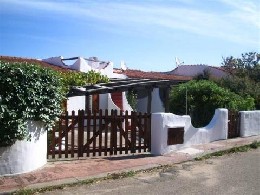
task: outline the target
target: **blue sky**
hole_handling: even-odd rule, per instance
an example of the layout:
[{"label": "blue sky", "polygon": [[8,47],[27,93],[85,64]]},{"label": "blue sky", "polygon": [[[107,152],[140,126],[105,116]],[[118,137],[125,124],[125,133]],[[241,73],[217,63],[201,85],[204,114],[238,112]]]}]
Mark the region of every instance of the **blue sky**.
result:
[{"label": "blue sky", "polygon": [[66,0],[0,0],[0,55],[15,56],[33,58],[44,58],[56,56],[70,57],[81,56],[87,57],[96,56],[100,59],[114,62],[115,67],[119,67],[120,61],[124,60],[128,68],[149,71],[168,71],[175,68],[175,56],[186,64],[204,64],[220,66],[222,61],[222,57],[232,56],[239,57],[242,53],[252,51],[260,52],[260,4],[258,0],[133,0],[129,1],[119,0],[76,0],[72,1]]}]

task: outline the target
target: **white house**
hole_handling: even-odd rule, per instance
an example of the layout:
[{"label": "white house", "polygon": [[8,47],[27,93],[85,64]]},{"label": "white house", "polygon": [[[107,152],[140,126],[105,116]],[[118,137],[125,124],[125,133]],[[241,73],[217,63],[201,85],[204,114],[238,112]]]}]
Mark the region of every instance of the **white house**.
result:
[{"label": "white house", "polygon": [[[42,61],[55,66],[83,72],[87,72],[91,70],[95,71],[107,76],[111,81],[120,83],[113,87],[119,90],[113,90],[109,93],[99,92],[88,95],[83,94],[89,94],[84,87],[76,90],[81,93],[81,96],[77,96],[69,97],[67,103],[67,109],[70,114],[73,110],[88,109],[92,110],[106,109],[110,110],[113,109],[125,111],[132,111],[133,109],[129,104],[126,97],[128,90],[134,91],[137,95],[137,104],[135,109],[139,112],[147,112],[151,113],[158,112],[164,112],[168,110],[167,100],[170,85],[188,81],[192,77],[184,76],[169,75],[158,72],[147,72],[135,70],[131,70],[126,68],[116,69],[113,66],[113,62],[100,60],[96,57],[85,58],[81,57],[66,58],[60,57],[52,57],[47,59],[43,59]],[[92,87],[104,88],[107,85],[97,86]],[[122,79],[126,79],[126,81],[122,81]]]},{"label": "white house", "polygon": [[[129,104],[128,104],[126,96],[126,92],[115,93],[99,94],[94,94],[87,97],[85,96],[76,96],[68,98],[66,107],[68,112],[70,113],[74,110],[75,111],[82,109],[86,109],[87,108],[93,110],[106,109],[110,110],[113,109],[127,111],[125,110],[131,111],[133,110]],[[118,74],[113,72],[113,62],[107,61],[101,61],[96,57],[84,58],[82,57],[64,58],[61,56],[57,57],[53,57],[41,60],[44,62],[57,66],[82,72],[87,72],[92,70],[106,76],[110,79],[125,79],[128,77],[123,74]],[[88,105],[86,105],[87,100],[88,101],[92,102]],[[69,64],[72,60],[73,63],[69,65]],[[88,100],[85,99],[88,98]]]}]

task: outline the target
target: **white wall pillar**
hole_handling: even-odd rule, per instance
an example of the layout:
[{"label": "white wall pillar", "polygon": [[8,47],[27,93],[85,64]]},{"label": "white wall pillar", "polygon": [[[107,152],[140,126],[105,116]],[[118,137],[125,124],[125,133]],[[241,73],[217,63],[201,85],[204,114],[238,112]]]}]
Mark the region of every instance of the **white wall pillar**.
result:
[{"label": "white wall pillar", "polygon": [[42,122],[28,121],[28,131],[31,136],[31,140],[29,141],[25,140],[21,141],[17,141],[11,146],[4,147],[0,147],[0,176],[5,175],[19,174],[35,170],[35,169],[39,168],[47,163],[47,132],[43,123]]},{"label": "white wall pillar", "polygon": [[241,111],[240,114],[240,136],[243,137],[251,136],[256,135],[260,135],[260,110],[255,110],[257,111]]}]

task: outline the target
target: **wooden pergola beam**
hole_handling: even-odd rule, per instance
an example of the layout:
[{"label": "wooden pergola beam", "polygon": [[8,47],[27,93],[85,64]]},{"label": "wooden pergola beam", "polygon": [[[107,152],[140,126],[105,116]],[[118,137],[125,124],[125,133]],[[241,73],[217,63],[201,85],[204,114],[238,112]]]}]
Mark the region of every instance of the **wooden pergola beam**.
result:
[{"label": "wooden pergola beam", "polygon": [[111,82],[107,83],[102,83],[91,85],[87,85],[83,87],[75,87],[77,86],[71,87],[71,88],[67,96],[67,97],[82,96],[86,96],[85,102],[86,108],[89,104],[89,102],[88,97],[94,94],[103,94],[117,92],[128,91],[136,89],[139,90],[141,89],[148,90],[148,94],[147,111],[149,113],[151,112],[152,100],[152,90],[155,88],[162,88],[165,90],[165,94],[166,96],[164,101],[165,108],[165,112],[169,112],[169,97],[170,87],[172,86],[176,86],[179,84],[185,82],[183,81],[177,81],[163,80],[141,79],[111,79]]}]

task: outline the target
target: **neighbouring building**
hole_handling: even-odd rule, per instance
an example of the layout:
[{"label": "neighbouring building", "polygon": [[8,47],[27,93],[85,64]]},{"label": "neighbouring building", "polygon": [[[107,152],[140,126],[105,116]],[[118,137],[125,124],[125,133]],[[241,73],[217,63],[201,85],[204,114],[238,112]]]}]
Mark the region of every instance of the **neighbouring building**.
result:
[{"label": "neighbouring building", "polygon": [[228,73],[224,68],[220,67],[211,66],[205,65],[201,65],[182,65],[178,66],[174,69],[172,71],[166,72],[164,73],[170,75],[194,77],[205,73],[205,72],[209,73],[210,76],[214,78],[220,78],[225,77],[229,74]]}]

